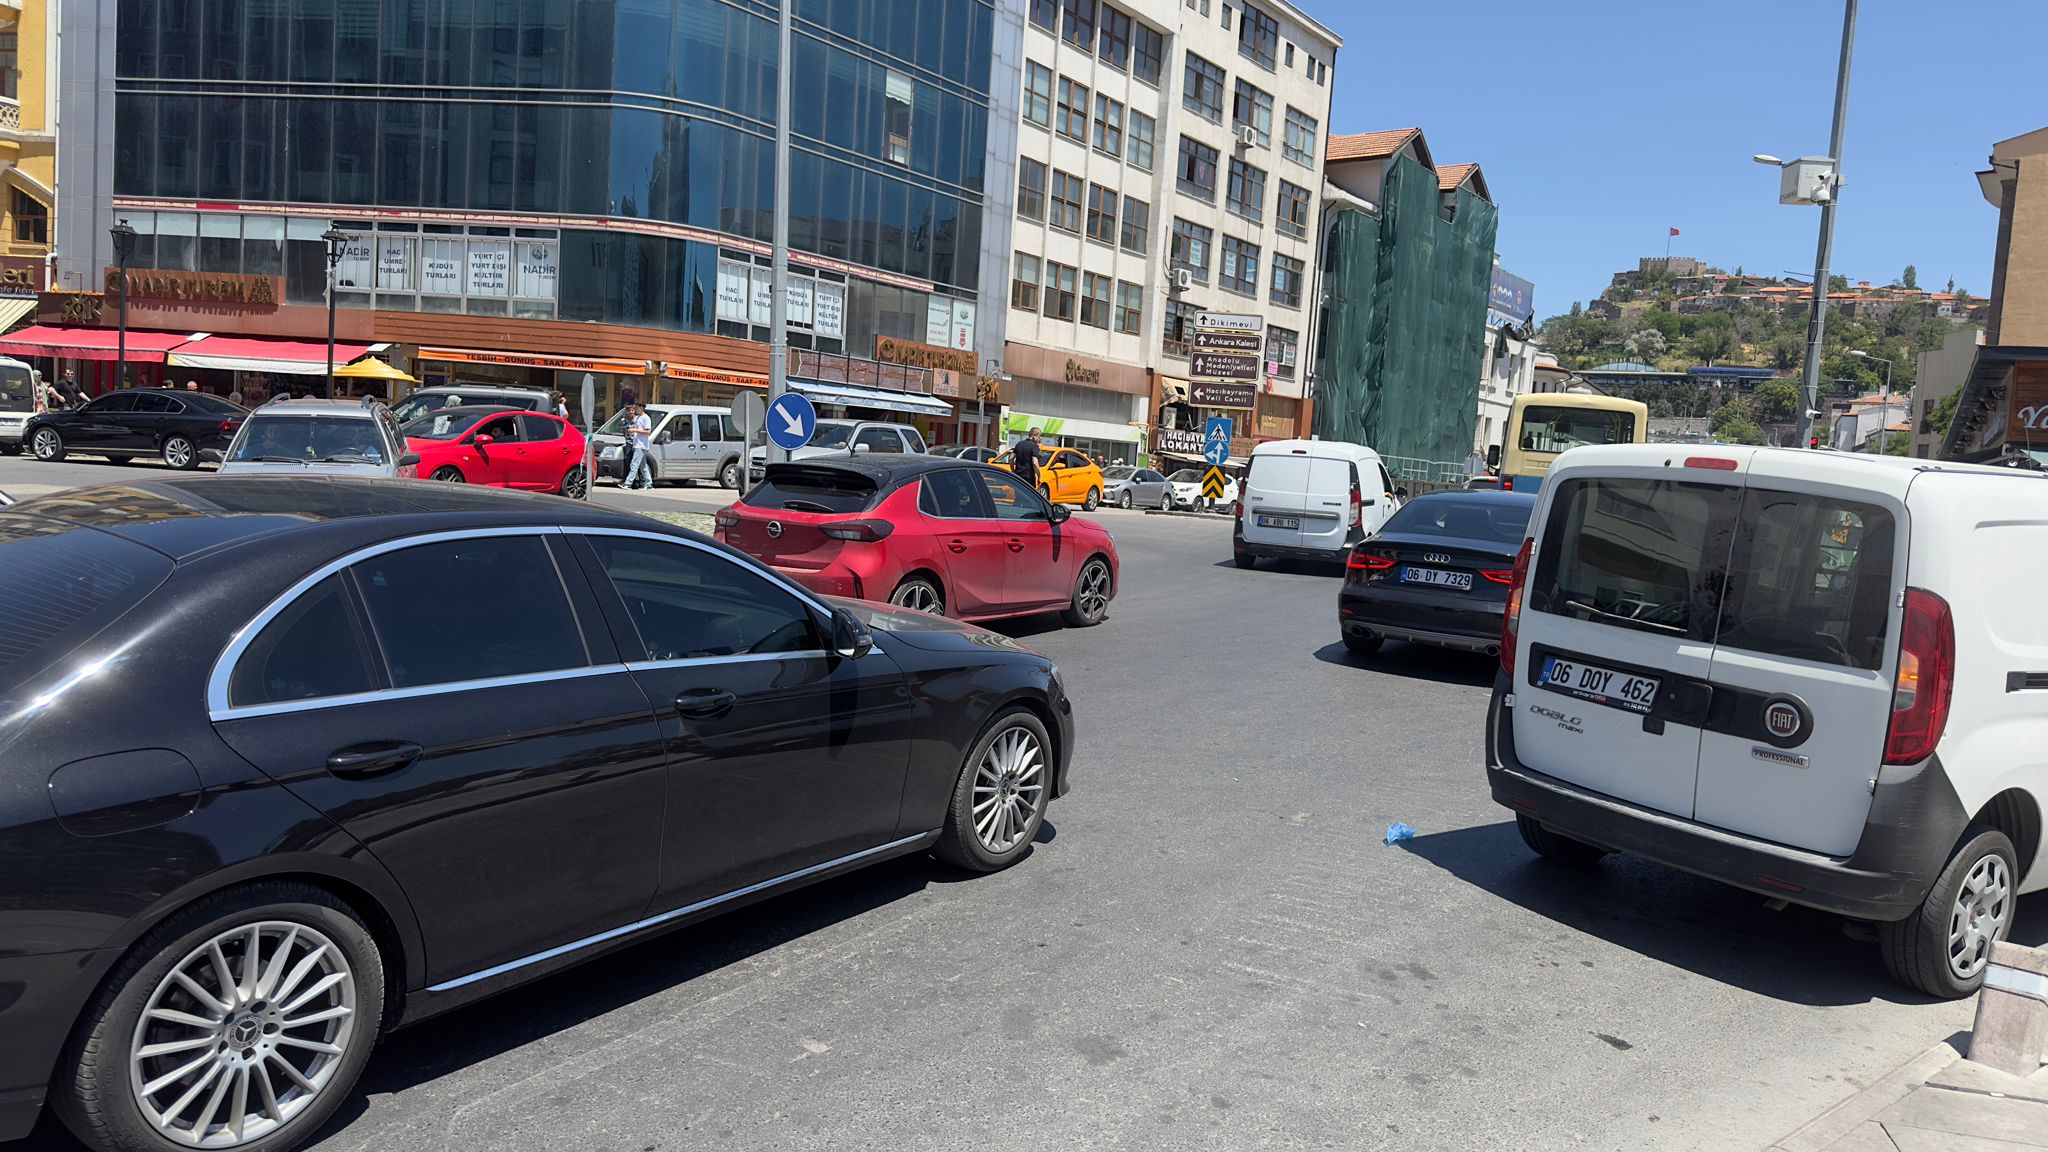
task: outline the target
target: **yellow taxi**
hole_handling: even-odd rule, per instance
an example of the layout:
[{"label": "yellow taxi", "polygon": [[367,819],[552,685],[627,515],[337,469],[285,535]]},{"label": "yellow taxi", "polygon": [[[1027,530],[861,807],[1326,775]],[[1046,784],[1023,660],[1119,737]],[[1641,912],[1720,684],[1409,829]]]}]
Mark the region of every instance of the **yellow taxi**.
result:
[{"label": "yellow taxi", "polygon": [[[1100,466],[1078,450],[1058,447],[1040,447],[1039,490],[1049,500],[1056,503],[1081,504],[1087,511],[1097,508],[1101,501],[1104,479]],[[995,457],[990,463],[995,467],[1014,471],[1015,450],[1008,450]]]}]

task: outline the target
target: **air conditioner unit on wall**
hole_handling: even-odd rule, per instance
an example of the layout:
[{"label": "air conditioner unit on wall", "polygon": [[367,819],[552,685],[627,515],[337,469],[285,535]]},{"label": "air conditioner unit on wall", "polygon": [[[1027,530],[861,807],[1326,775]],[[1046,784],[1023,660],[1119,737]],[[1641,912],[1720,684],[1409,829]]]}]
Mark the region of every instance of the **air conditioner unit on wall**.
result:
[{"label": "air conditioner unit on wall", "polygon": [[1191,270],[1184,268],[1174,268],[1172,272],[1172,286],[1175,291],[1187,291],[1193,283]]},{"label": "air conditioner unit on wall", "polygon": [[1241,124],[1236,127],[1237,143],[1240,148],[1251,148],[1256,142],[1256,130],[1251,124]]}]

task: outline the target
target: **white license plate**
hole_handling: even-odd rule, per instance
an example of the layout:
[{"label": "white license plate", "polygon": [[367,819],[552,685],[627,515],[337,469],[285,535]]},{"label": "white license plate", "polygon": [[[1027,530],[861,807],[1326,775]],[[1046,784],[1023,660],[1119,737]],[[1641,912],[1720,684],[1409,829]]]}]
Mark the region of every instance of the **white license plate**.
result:
[{"label": "white license plate", "polygon": [[1402,567],[1400,580],[1405,583],[1443,587],[1469,592],[1473,583],[1471,574],[1431,568]]},{"label": "white license plate", "polygon": [[1298,517],[1288,517],[1259,515],[1257,519],[1258,526],[1268,528],[1298,530],[1302,524]]},{"label": "white license plate", "polygon": [[1542,669],[1541,680],[1543,685],[1579,698],[1639,713],[1648,713],[1656,698],[1661,683],[1659,679],[1620,672],[1595,665],[1546,656]]}]

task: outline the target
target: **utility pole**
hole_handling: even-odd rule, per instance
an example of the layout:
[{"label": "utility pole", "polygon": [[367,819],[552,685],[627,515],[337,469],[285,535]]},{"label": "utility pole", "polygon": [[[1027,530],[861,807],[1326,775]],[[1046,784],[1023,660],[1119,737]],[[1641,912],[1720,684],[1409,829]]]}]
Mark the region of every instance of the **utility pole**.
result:
[{"label": "utility pole", "polygon": [[[772,281],[769,402],[771,406],[787,392],[788,344],[789,222],[791,166],[790,126],[793,100],[792,61],[792,0],[779,0],[777,93],[774,166],[775,178],[772,233]],[[789,455],[770,439],[765,447],[767,463],[785,462]]]},{"label": "utility pole", "polygon": [[1820,205],[1821,214],[1807,352],[1804,365],[1801,408],[1798,423],[1798,444],[1811,444],[1814,412],[1818,409],[1820,376],[1834,221],[1842,185],[1842,160],[1851,59],[1858,0],[1846,0],[1829,153],[1834,167],[1827,199]]}]

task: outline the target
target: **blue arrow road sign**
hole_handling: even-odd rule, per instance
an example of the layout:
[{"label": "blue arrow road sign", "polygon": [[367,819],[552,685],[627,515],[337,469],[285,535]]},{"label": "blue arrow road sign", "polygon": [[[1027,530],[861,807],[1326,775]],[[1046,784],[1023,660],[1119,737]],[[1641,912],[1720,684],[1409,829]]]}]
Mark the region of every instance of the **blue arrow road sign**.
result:
[{"label": "blue arrow road sign", "polygon": [[788,450],[800,448],[808,443],[816,428],[817,418],[815,407],[807,398],[797,392],[787,392],[768,407],[766,418],[766,431],[769,440],[778,447]]},{"label": "blue arrow road sign", "polygon": [[1203,459],[1212,465],[1222,466],[1229,458],[1233,421],[1226,417],[1213,417],[1206,420]]}]

